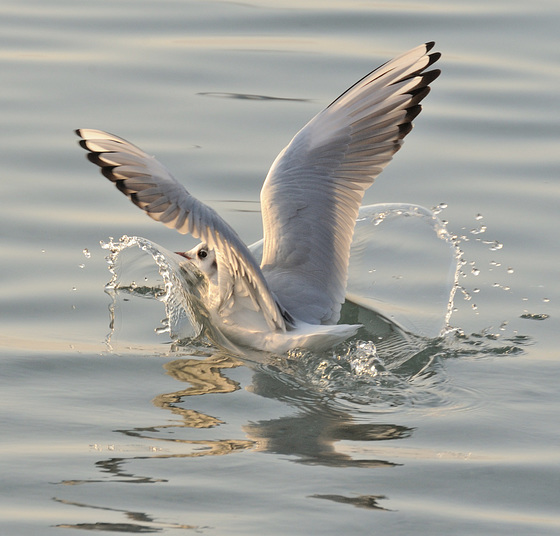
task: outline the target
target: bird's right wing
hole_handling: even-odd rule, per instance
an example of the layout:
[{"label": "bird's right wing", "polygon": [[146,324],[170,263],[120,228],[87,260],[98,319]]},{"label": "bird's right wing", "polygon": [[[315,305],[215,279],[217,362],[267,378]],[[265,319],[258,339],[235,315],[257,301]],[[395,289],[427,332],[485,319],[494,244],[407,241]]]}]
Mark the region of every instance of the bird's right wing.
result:
[{"label": "bird's right wing", "polygon": [[247,247],[232,228],[212,209],[192,196],[169,172],[162,164],[128,141],[103,131],[79,128],[76,132],[81,139],[80,145],[88,151],[88,159],[101,168],[101,173],[110,180],[135,204],[146,212],[150,217],[183,234],[190,234],[204,242],[217,253],[219,273],[220,299],[224,307],[234,298],[233,293],[240,285],[252,299],[256,308],[261,311],[271,329],[285,330],[288,317],[271,292],[258,265]]}]

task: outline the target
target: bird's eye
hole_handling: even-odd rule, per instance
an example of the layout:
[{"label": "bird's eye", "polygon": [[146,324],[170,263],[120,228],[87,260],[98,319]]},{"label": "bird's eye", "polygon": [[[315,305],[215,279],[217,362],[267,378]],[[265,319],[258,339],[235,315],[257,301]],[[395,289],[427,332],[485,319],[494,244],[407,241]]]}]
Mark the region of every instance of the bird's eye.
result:
[{"label": "bird's eye", "polygon": [[201,259],[203,259],[207,257],[208,253],[206,249],[200,249],[198,253],[198,257]]}]

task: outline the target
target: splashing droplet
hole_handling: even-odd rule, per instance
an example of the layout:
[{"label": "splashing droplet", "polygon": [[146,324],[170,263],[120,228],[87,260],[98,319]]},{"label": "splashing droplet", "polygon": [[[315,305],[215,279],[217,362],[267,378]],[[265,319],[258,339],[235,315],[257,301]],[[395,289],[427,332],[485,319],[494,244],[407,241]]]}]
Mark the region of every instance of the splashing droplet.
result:
[{"label": "splashing droplet", "polygon": [[503,244],[496,240],[494,241],[485,241],[482,243],[489,245],[491,251],[495,251],[499,250],[503,248]]},{"label": "splashing droplet", "polygon": [[91,258],[91,254],[88,249],[89,248],[84,248],[82,251],[82,252],[86,258]]},{"label": "splashing droplet", "polygon": [[432,212],[437,215],[438,214],[439,214],[449,206],[447,204],[443,202],[432,208]]}]

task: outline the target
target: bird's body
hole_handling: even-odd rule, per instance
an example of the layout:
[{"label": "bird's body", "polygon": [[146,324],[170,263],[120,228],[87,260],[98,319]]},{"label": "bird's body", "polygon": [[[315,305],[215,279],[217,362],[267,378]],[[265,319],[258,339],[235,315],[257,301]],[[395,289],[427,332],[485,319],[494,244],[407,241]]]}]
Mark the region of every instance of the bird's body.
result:
[{"label": "bird's body", "polygon": [[212,209],[196,199],[156,160],[125,140],[102,131],[83,129],[77,131],[91,161],[101,167],[102,173],[151,217],[182,233],[189,233],[203,241],[195,249],[179,254],[206,277],[207,282],[204,303],[216,327],[236,344],[279,353],[298,347],[319,351],[333,346],[356,333],[360,325],[337,325],[345,294],[350,246],[356,218],[365,191],[391,159],[412,127],[411,121],[421,110],[419,103],[429,92],[429,85],[439,74],[438,70],[425,71],[440,57],[438,53],[429,54],[433,42],[416,48],[381,66],[349,89],[299,131],[273,163],[261,192],[264,233],[263,257],[260,266],[236,232]]}]

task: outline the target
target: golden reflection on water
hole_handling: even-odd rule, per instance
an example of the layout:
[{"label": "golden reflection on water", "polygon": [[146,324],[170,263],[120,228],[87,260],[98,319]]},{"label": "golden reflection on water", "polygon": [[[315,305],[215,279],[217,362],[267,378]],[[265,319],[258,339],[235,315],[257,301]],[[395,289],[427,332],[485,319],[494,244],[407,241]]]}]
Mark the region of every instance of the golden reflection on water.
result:
[{"label": "golden reflection on water", "polygon": [[[157,458],[182,458],[222,455],[253,448],[254,442],[246,440],[233,439],[215,440],[197,440],[157,437],[152,435],[166,429],[185,428],[207,429],[216,427],[226,423],[218,418],[190,408],[184,408],[179,406],[185,397],[212,394],[224,394],[231,393],[240,389],[239,384],[224,375],[221,370],[239,367],[242,363],[233,357],[221,352],[219,352],[204,359],[179,359],[163,364],[167,374],[178,381],[190,384],[188,388],[170,393],[165,393],[157,396],[152,401],[155,406],[167,410],[180,417],[182,421],[155,427],[129,430],[119,430],[126,435],[180,445],[180,452],[169,454],[157,454],[150,457]],[[184,452],[184,446],[194,447],[188,452]]]},{"label": "golden reflection on water", "polygon": [[226,393],[234,392],[240,388],[239,384],[223,375],[220,370],[241,366],[240,362],[229,356],[219,353],[204,360],[194,359],[178,359],[163,365],[168,375],[179,381],[192,384],[189,388],[175,392],[160,395],[153,399],[154,406],[169,410],[174,414],[182,417],[185,426],[193,428],[209,428],[224,423],[220,420],[191,409],[186,409],[176,406],[185,396],[195,396],[207,394]]}]

